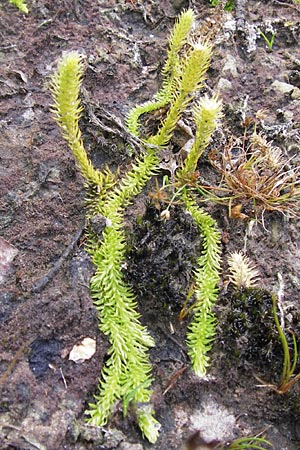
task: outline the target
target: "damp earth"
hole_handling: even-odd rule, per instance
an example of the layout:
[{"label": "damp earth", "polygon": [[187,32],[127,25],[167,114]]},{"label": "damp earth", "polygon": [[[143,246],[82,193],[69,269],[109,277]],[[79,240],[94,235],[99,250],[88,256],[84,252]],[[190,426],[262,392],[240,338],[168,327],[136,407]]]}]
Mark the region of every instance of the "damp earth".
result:
[{"label": "damp earth", "polygon": [[[125,228],[128,245],[127,259],[124,263],[124,276],[136,294],[141,320],[155,340],[156,346],[150,352],[154,380],[152,402],[162,427],[157,444],[151,445],[142,438],[131,410],[124,419],[121,405],[117,404],[107,425],[101,429],[87,426],[85,411],[93,399],[109,344],[99,329],[97,315],[90,296],[89,284],[94,268],[84,249],[85,197],[82,178],[51,114],[50,78],[63,51],[75,50],[83,54],[86,67],[82,95],[84,111],[80,124],[86,148],[95,166],[126,172],[130,167],[132,157],[122,125],[130,108],[151,98],[160,87],[160,73],[166,54],[168,34],[178,14],[189,6],[195,11],[199,28],[216,22],[215,11],[208,0],[132,0],[64,1],[28,0],[29,13],[25,16],[6,0],[0,4],[0,129],[0,271],[0,450],[78,450],[99,449],[140,450],[154,448],[165,450],[184,449],[190,437],[199,432],[203,441],[226,443],[243,436],[263,436],[271,442],[275,450],[300,450],[300,390],[297,384],[283,396],[259,384],[257,377],[267,384],[276,384],[280,378],[283,356],[272,314],[271,295],[281,289],[286,330],[293,332],[299,344],[300,233],[299,220],[277,212],[267,212],[250,228],[248,219],[230,218],[227,206],[208,202],[202,205],[216,220],[222,236],[222,269],[219,298],[216,305],[217,333],[206,378],[200,380],[191,370],[185,342],[186,331],[190,318],[178,319],[191,285],[193,269],[201,248],[201,239],[191,219],[178,204],[171,205],[169,218],[162,219],[161,214],[167,204],[155,201],[156,184],[153,179],[127,210]],[[223,119],[210,145],[210,150],[221,152],[231,136],[236,142],[242,142],[247,118],[260,118],[258,130],[297,166],[300,162],[300,5],[290,0],[236,0],[234,10],[223,13],[214,40],[213,57],[203,92],[218,91],[223,103]],[[260,273],[259,286],[253,290],[238,290],[228,283],[227,257],[234,251],[245,251]],[[96,352],[89,360],[76,362],[69,360],[70,350],[88,336],[96,341]],[[181,160],[180,146],[178,142],[171,153],[166,152],[157,181],[161,183],[165,175],[171,176],[174,161]],[[200,176],[213,185],[217,181],[206,153],[199,167]]]}]

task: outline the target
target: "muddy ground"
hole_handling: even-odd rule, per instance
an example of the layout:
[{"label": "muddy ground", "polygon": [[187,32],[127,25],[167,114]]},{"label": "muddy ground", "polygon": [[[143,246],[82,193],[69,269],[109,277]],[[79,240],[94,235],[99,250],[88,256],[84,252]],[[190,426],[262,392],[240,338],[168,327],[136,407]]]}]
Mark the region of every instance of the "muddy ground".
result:
[{"label": "muddy ground", "polygon": [[[0,115],[0,147],[0,222],[2,254],[14,256],[11,266],[3,265],[0,290],[0,449],[39,450],[84,449],[181,449],[193,431],[201,430],[204,439],[226,442],[239,436],[262,434],[272,442],[274,450],[300,450],[300,390],[298,385],[282,396],[267,388],[258,388],[255,376],[275,384],[280,377],[282,353],[270,314],[270,293],[284,284],[284,301],[290,326],[299,338],[300,236],[299,221],[276,213],[265,213],[264,223],[257,223],[249,234],[246,221],[228,218],[228,207],[208,203],[204,206],[216,219],[222,234],[223,271],[216,313],[219,323],[207,379],[198,379],[190,369],[185,346],[185,330],[189,319],[179,322],[178,315],[189,288],[191,272],[202,243],[192,222],[179,206],[172,208],[170,221],[160,221],[160,211],[150,203],[148,193],[154,188],[150,184],[127,214],[128,260],[125,275],[136,292],[143,323],[148,327],[157,344],[151,351],[154,379],[153,403],[162,428],[158,443],[152,446],[143,440],[131,413],[124,419],[119,405],[105,429],[92,429],[86,426],[84,412],[97,389],[98,380],[109,343],[98,329],[96,313],[89,294],[89,281],[94,269],[84,250],[84,225],[85,219],[83,182],[50,112],[49,79],[62,52],[75,49],[86,56],[84,102],[96,111],[97,117],[114,130],[117,126],[107,118],[107,111],[123,120],[131,106],[150,98],[158,90],[169,30],[181,9],[192,7],[196,13],[199,27],[215,13],[208,1],[74,0],[28,0],[30,12],[26,17],[6,1],[0,1]],[[220,150],[230,136],[241,137],[244,132],[243,120],[263,110],[263,119],[259,123],[260,131],[294,161],[300,161],[300,7],[289,0],[276,1],[236,0],[236,9],[222,16],[206,85],[206,91],[218,90],[224,102],[224,118],[211,146]],[[113,169],[130,167],[130,156],[118,133],[103,132],[90,118],[87,107],[81,123],[86,147],[98,168],[107,163]],[[226,258],[231,251],[244,249],[246,236],[246,252],[261,273],[260,285],[267,291],[241,293],[226,287]],[[85,337],[96,338],[97,352],[90,360],[77,364],[68,359],[69,351]],[[259,30],[270,38],[276,32],[272,50],[268,47]],[[212,176],[205,157],[201,165],[202,175]]]}]

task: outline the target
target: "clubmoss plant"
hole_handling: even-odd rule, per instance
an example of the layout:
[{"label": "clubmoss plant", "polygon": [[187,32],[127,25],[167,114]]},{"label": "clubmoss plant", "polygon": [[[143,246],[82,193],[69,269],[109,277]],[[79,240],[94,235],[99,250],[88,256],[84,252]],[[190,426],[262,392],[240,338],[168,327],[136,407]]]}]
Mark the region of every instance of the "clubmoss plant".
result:
[{"label": "clubmoss plant", "polygon": [[[191,32],[195,16],[190,9],[181,14],[170,37],[168,57],[163,70],[163,85],[152,101],[136,107],[130,112],[127,121],[129,131],[139,138],[145,149],[134,161],[131,170],[120,179],[108,169],[100,170],[94,168],[84,148],[78,123],[82,110],[78,96],[84,70],[83,59],[74,51],[63,56],[52,79],[53,107],[54,116],[75,158],[79,171],[85,180],[87,192],[87,216],[91,225],[100,222],[100,228],[88,225],[86,248],[95,266],[95,273],[91,280],[91,292],[94,303],[99,313],[99,325],[110,341],[109,359],[103,369],[96,402],[89,405],[90,423],[101,426],[106,423],[117,400],[122,400],[125,414],[130,403],[136,414],[138,423],[144,435],[153,444],[157,439],[159,426],[150,403],[152,377],[147,352],[154,343],[147,331],[140,323],[133,291],[123,280],[122,267],[126,251],[123,217],[124,210],[136,195],[140,193],[149,179],[158,171],[161,150],[170,143],[179,120],[197,92],[203,85],[211,54],[211,44],[194,39]],[[196,133],[194,143],[185,163],[176,175],[172,193],[192,216],[203,238],[203,251],[195,271],[195,302],[193,309],[195,313],[188,331],[187,341],[194,371],[199,375],[204,375],[208,364],[207,352],[210,350],[215,331],[215,320],[211,311],[216,299],[220,265],[220,238],[215,221],[197,205],[189,180],[193,178],[197,163],[208,143],[220,116],[221,105],[217,97],[205,98],[194,106]],[[151,113],[166,106],[166,113],[155,133],[143,137],[140,121],[142,115]]]},{"label": "clubmoss plant", "polygon": [[83,71],[83,60],[77,53],[73,52],[64,55],[52,80],[52,90],[54,101],[53,111],[57,122],[76,160],[80,172],[85,179],[89,192],[100,193],[93,199],[89,198],[87,205],[89,216],[99,215],[105,219],[105,227],[101,236],[92,230],[88,234],[88,242],[86,247],[96,267],[96,272],[91,281],[91,291],[94,303],[99,312],[100,329],[108,336],[111,344],[108,361],[103,369],[99,395],[95,397],[97,403],[89,405],[90,423],[101,426],[106,423],[116,401],[127,396],[129,392],[134,392],[132,400],[134,404],[139,425],[143,433],[150,442],[154,443],[158,435],[159,425],[153,416],[153,412],[150,402],[151,369],[146,350],[155,344],[146,329],[140,324],[133,293],[123,280],[121,265],[124,259],[126,247],[122,221],[122,212],[133,196],[137,195],[152,175],[158,160],[153,151],[145,152],[119,184],[115,187],[115,178],[110,171],[101,172],[93,167],[84,149],[78,124],[81,112],[79,92]]},{"label": "clubmoss plant", "polygon": [[[198,207],[196,198],[192,187],[198,161],[206,148],[221,116],[221,103],[216,96],[209,98],[205,95],[193,108],[196,132],[194,141],[182,167],[177,170],[174,183],[175,191],[167,208],[163,211],[164,217],[169,210],[169,206],[177,202],[184,205],[187,212],[193,217],[203,241],[203,251],[197,262],[197,266],[194,273],[194,279],[192,288],[178,318],[182,319],[192,311],[194,315],[187,334],[187,340],[188,350],[195,373],[200,376],[204,376],[210,359],[207,354],[211,348],[215,333],[215,321],[212,310],[217,298],[220,267],[220,236],[215,220],[202,209]],[[186,308],[186,305],[192,296],[194,300],[192,305]]]},{"label": "clubmoss plant", "polygon": [[[203,252],[197,261],[198,265],[194,275],[194,293],[195,303],[187,310],[183,309],[180,316],[182,318],[193,309],[194,315],[188,331],[187,342],[193,368],[197,375],[201,376],[205,375],[209,360],[207,354],[211,347],[215,332],[215,320],[211,310],[217,298],[217,289],[220,267],[220,236],[214,219],[198,207],[193,192],[189,187],[189,180],[194,176],[198,161],[206,147],[221,115],[221,103],[215,96],[210,99],[206,96],[193,107],[196,132],[194,142],[182,168],[177,170],[174,186],[175,190],[171,203],[175,198],[181,201],[188,212],[193,218],[203,239]],[[163,87],[155,97],[153,101],[137,107],[130,112],[127,123],[130,131],[141,137],[139,133],[139,118],[141,114],[149,113],[156,109],[160,108],[162,104],[157,102],[157,98],[164,99],[164,106],[168,106],[168,111],[156,134],[144,137],[145,142],[162,147],[170,142],[176,125],[197,91],[202,87],[210,61],[212,46],[206,42],[193,42],[193,38],[187,39],[191,29],[193,16],[190,11],[186,11],[180,16],[170,40],[170,49],[163,73]],[[179,54],[187,40],[190,42],[190,48]],[[170,77],[171,83],[167,81]]]},{"label": "clubmoss plant", "polygon": [[220,235],[215,220],[197,205],[193,191],[185,182],[195,173],[198,161],[206,147],[221,115],[221,102],[215,97],[209,98],[205,96],[194,108],[194,118],[196,126],[196,134],[193,144],[181,170],[177,174],[177,183],[182,186],[180,190],[180,196],[187,210],[193,218],[203,239],[203,251],[197,262],[197,267],[194,274],[194,294],[195,300],[192,306],[186,311],[182,310],[181,316],[185,316],[188,311],[193,310],[194,316],[188,330],[187,339],[188,350],[192,363],[193,368],[198,376],[205,375],[209,360],[207,353],[211,348],[215,333],[215,320],[212,310],[217,298],[220,267]]},{"label": "clubmoss plant", "polygon": [[237,251],[231,254],[228,259],[229,269],[230,274],[229,277],[229,282],[230,282],[240,289],[243,288],[248,288],[255,287],[259,279],[259,273],[252,262],[251,262],[247,256],[243,255],[243,252]]},{"label": "clubmoss plant", "polygon": [[192,10],[186,10],[176,22],[169,38],[169,49],[166,62],[162,70],[162,76],[163,78],[162,87],[152,100],[148,101],[143,104],[137,106],[131,110],[127,118],[127,126],[131,133],[137,136],[141,136],[141,128],[139,119],[142,115],[159,109],[171,103],[176,92],[177,85],[176,81],[182,72],[181,65],[180,56],[179,56],[182,49],[187,42],[190,31],[195,17]]},{"label": "clubmoss plant", "polygon": [[[130,132],[141,138],[144,138],[145,142],[162,147],[167,145],[171,140],[175,128],[182,115],[198,90],[202,87],[209,64],[211,55],[211,47],[208,43],[194,42],[190,39],[188,51],[185,46],[192,27],[194,15],[190,9],[181,14],[175,25],[173,32],[169,41],[170,48],[167,60],[162,72],[163,78],[162,88],[154,97],[152,101],[147,102],[132,109],[127,118],[127,125]],[[139,118],[146,113],[150,113],[163,107],[167,106],[169,109],[156,134],[145,137],[141,136]],[[182,54],[179,52],[185,48]]]},{"label": "clubmoss plant", "polygon": [[29,12],[28,9],[27,4],[23,1],[25,0],[9,0],[10,3],[14,5],[21,11],[26,14]]},{"label": "clubmoss plant", "polygon": [[203,241],[203,249],[202,254],[197,261],[197,267],[194,273],[194,301],[192,305],[183,315],[192,310],[194,315],[188,329],[187,338],[188,352],[192,362],[192,366],[196,374],[200,376],[204,376],[209,364],[209,358],[207,354],[211,348],[215,336],[216,322],[212,310],[217,298],[220,267],[220,235],[215,220],[198,206],[192,196],[187,193],[182,196],[186,209],[192,216],[201,234]]}]

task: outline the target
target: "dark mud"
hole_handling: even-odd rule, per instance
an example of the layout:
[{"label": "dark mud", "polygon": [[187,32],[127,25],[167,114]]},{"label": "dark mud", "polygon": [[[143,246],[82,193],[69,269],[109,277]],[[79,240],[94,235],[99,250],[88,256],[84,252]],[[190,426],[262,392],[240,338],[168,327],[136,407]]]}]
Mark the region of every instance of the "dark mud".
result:
[{"label": "dark mud", "polygon": [[[284,396],[258,386],[256,376],[271,384],[280,379],[282,355],[270,317],[270,292],[278,290],[278,272],[284,283],[284,303],[287,313],[286,319],[299,341],[300,231],[298,222],[277,214],[265,214],[264,224],[256,224],[250,233],[246,222],[229,219],[227,208],[209,204],[205,206],[218,222],[221,231],[224,270],[216,312],[219,324],[207,379],[201,381],[190,370],[184,340],[188,319],[178,322],[178,315],[189,288],[191,272],[201,245],[196,229],[179,205],[171,209],[171,220],[163,223],[148,194],[156,188],[151,184],[126,215],[126,231],[128,238],[128,260],[125,275],[136,292],[143,323],[147,325],[157,344],[151,352],[154,379],[153,403],[162,428],[158,443],[152,446],[143,440],[130,413],[125,419],[118,405],[106,429],[94,429],[86,426],[84,413],[96,390],[108,343],[98,329],[96,313],[89,294],[89,280],[94,270],[84,250],[83,228],[85,220],[83,183],[50,112],[49,79],[63,51],[76,50],[86,55],[83,102],[92,106],[100,121],[111,127],[112,133],[106,132],[92,120],[87,108],[81,123],[86,147],[96,165],[108,164],[123,171],[131,166],[125,137],[107,117],[112,113],[123,121],[130,107],[150,98],[159,86],[168,33],[177,14],[191,5],[197,13],[200,27],[214,12],[207,1],[57,1],[28,1],[30,13],[25,17],[6,1],[2,0],[0,12],[0,98],[0,193],[0,234],[16,254],[0,284],[0,450],[125,449],[140,450],[148,448],[179,449],[196,429],[208,440],[227,441],[238,436],[264,434],[272,443],[275,450],[298,450],[300,446],[300,391],[297,385]],[[224,104],[224,118],[211,147],[221,149],[230,136],[243,137],[243,121],[263,110],[260,131],[298,164],[300,160],[300,10],[292,1],[238,1],[235,10],[224,17],[223,29],[217,36],[206,88],[220,91]],[[226,258],[231,251],[244,249],[245,244],[248,256],[257,264],[265,293],[259,298],[248,297],[242,304],[238,293],[226,288]],[[68,359],[69,351],[85,337],[96,338],[97,352],[90,360],[76,364]],[[276,32],[272,52],[268,48],[258,29],[266,33]],[[206,159],[201,164],[201,176],[214,177]],[[45,283],[45,276],[54,267],[58,267]]]}]

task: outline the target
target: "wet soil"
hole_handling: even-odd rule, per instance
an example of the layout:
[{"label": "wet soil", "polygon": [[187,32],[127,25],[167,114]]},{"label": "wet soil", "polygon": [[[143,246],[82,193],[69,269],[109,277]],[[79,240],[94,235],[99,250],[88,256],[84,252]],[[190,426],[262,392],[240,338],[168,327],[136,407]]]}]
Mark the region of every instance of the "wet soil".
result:
[{"label": "wet soil", "polygon": [[[257,376],[269,383],[278,383],[281,370],[282,352],[271,315],[271,293],[284,284],[284,304],[287,322],[299,341],[300,234],[299,221],[276,213],[265,214],[263,223],[257,223],[250,232],[246,221],[228,218],[228,208],[209,203],[204,206],[217,221],[222,234],[223,271],[216,311],[218,330],[207,379],[199,379],[191,372],[185,346],[185,333],[188,319],[178,322],[178,314],[189,290],[192,270],[201,247],[201,240],[194,225],[179,205],[172,207],[170,221],[161,221],[159,211],[150,201],[148,193],[156,187],[150,184],[126,215],[126,231],[128,238],[128,259],[124,274],[136,293],[142,319],[157,343],[151,354],[154,379],[153,403],[162,428],[158,443],[152,446],[143,439],[130,413],[125,419],[118,404],[108,425],[103,430],[86,426],[84,413],[96,390],[108,343],[98,328],[97,315],[89,294],[89,281],[94,269],[84,249],[85,197],[82,180],[50,111],[49,79],[62,52],[76,49],[87,57],[83,100],[86,107],[81,126],[86,147],[96,166],[107,165],[122,172],[131,166],[125,138],[118,133],[116,122],[108,120],[111,113],[123,121],[130,107],[152,97],[159,87],[161,69],[165,56],[168,32],[179,12],[190,6],[197,13],[199,27],[215,13],[208,1],[72,0],[28,0],[30,12],[26,17],[6,1],[0,2],[0,130],[0,245],[1,255],[12,255],[13,262],[1,262],[0,301],[0,450],[123,449],[181,449],[192,432],[200,431],[205,440],[228,441],[236,437],[263,433],[276,450],[300,450],[300,390],[298,385],[282,396],[267,388],[258,388]],[[263,111],[260,131],[294,161],[300,161],[300,7],[289,0],[278,1],[236,0],[236,9],[223,15],[205,90],[218,90],[224,102],[224,116],[211,147],[221,149],[230,136],[243,137],[243,120]],[[265,290],[237,292],[226,284],[227,257],[233,250],[241,250],[246,246],[248,255],[260,271],[260,286]],[[90,359],[77,364],[68,359],[69,351],[86,336],[97,340],[96,354]],[[112,129],[111,133],[97,125],[88,112],[89,104],[100,120]],[[206,156],[201,163],[201,174],[209,178],[213,175]],[[268,47],[259,30],[270,38],[276,32],[272,50]]]}]

